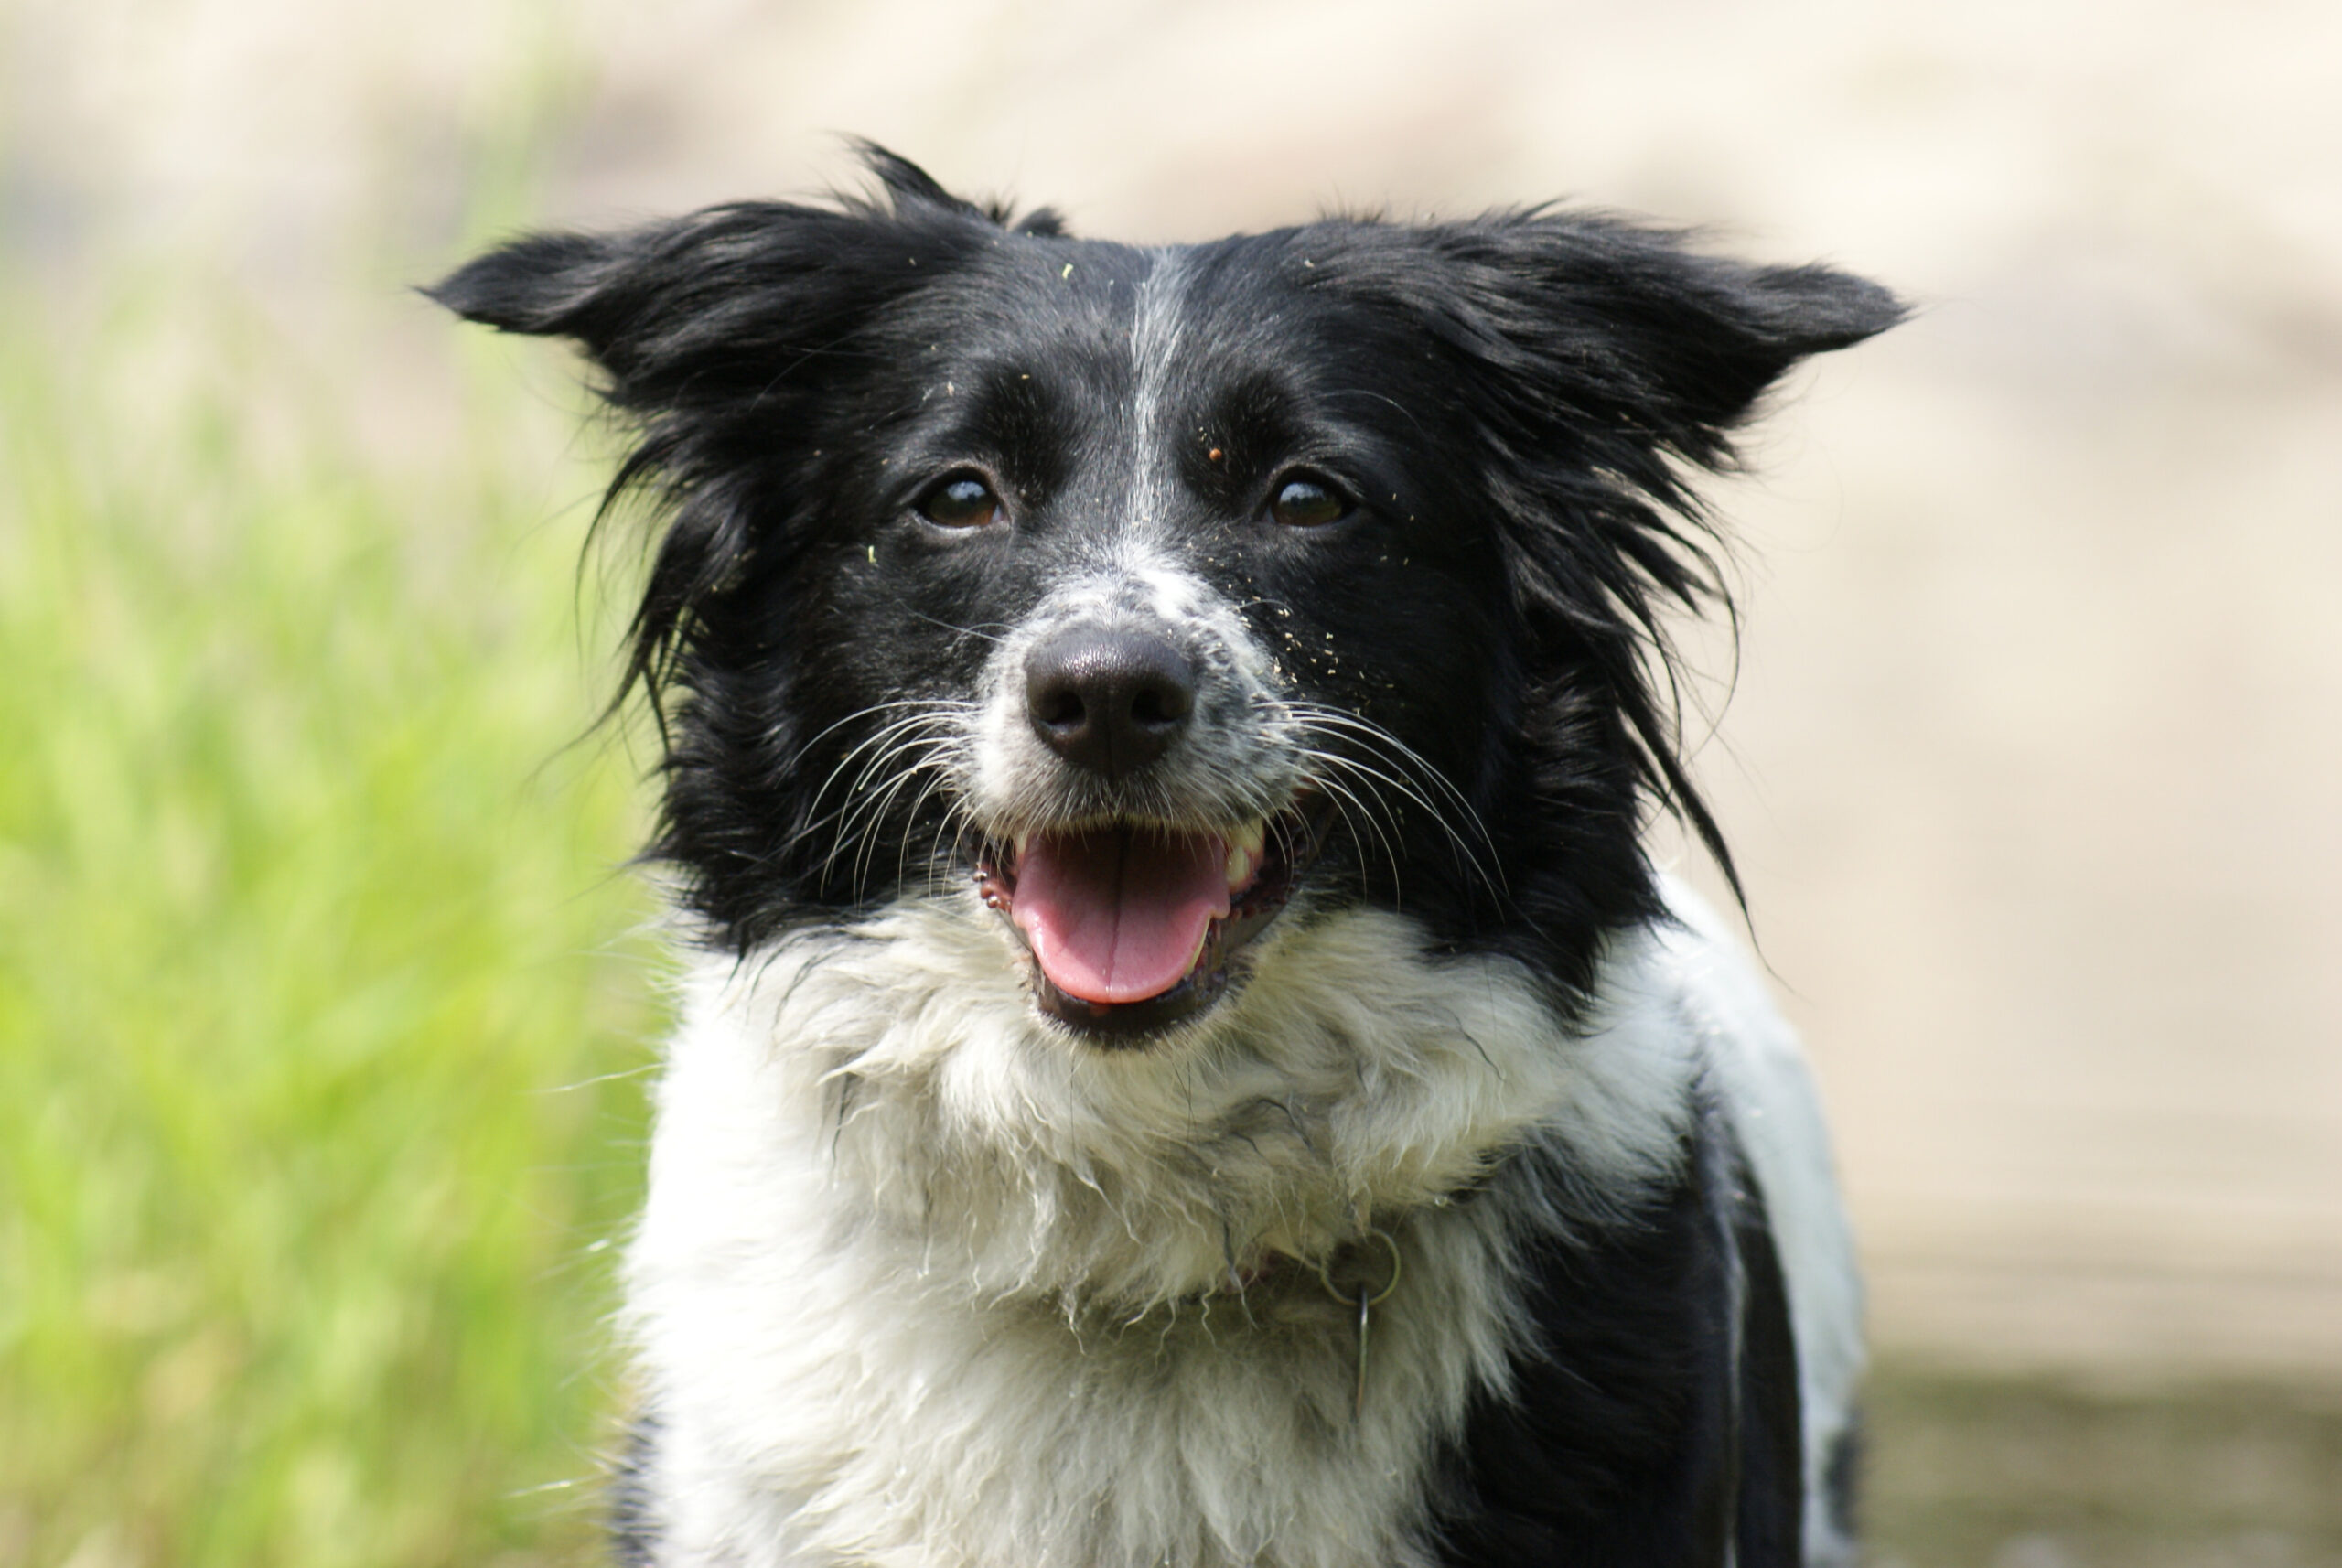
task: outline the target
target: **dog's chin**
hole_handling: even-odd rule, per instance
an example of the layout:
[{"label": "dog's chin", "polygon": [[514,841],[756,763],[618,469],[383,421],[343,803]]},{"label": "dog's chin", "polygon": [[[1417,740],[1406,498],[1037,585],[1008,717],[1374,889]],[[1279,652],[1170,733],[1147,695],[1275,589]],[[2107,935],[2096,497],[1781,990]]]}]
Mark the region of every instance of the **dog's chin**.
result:
[{"label": "dog's chin", "polygon": [[[1090,1045],[1108,1049],[1144,1046],[1207,1017],[1243,983],[1242,956],[1290,905],[1322,847],[1331,808],[1305,794],[1277,813],[1234,829],[1117,820],[988,840],[975,870],[979,893],[1017,938],[1028,991],[1037,1010]],[[1183,902],[1192,936],[1157,909],[1101,908],[1111,899],[1177,901],[1196,889],[1173,886],[1177,878],[1120,864],[1125,858],[1192,867],[1223,864],[1217,905],[1205,908],[1191,896]],[[1066,929],[1069,925],[1097,925],[1109,917],[1116,926],[1152,926],[1161,931],[1135,984],[1115,972],[1115,946]],[[1058,884],[1111,881],[1111,889],[1064,896]],[[1069,862],[1090,868],[1069,877],[1061,868]],[[1101,858],[1116,862],[1111,874],[1094,869]],[[1028,886],[1026,903],[1017,902],[1021,880]],[[1133,894],[1129,882],[1158,885]],[[1045,867],[1052,886],[1039,888]]]}]

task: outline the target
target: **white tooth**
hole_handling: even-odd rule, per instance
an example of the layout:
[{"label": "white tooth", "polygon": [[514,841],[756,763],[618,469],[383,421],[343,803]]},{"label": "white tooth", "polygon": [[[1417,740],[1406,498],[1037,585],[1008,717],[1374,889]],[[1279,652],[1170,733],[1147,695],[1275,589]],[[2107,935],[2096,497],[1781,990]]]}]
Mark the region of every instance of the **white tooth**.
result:
[{"label": "white tooth", "polygon": [[1264,858],[1265,821],[1256,820],[1237,830],[1231,836],[1225,871],[1227,882],[1231,890],[1244,886],[1256,874]]}]

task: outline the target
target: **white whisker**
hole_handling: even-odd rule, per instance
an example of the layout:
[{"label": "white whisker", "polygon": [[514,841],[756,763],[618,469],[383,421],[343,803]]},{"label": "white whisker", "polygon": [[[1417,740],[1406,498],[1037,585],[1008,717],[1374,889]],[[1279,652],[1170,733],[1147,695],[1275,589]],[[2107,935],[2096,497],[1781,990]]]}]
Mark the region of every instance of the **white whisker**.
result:
[{"label": "white whisker", "polygon": [[[1415,750],[1380,725],[1353,714],[1312,703],[1299,703],[1288,709],[1293,725],[1304,736],[1314,735],[1329,743],[1347,745],[1372,760],[1322,746],[1303,745],[1305,754],[1322,769],[1338,769],[1378,805],[1394,832],[1400,830],[1398,816],[1385,792],[1394,792],[1417,806],[1447,837],[1464,869],[1484,885],[1502,893],[1506,884],[1493,865],[1500,859],[1483,819],[1459,789]],[[1460,807],[1472,831],[1468,836],[1425,788]],[[1488,849],[1485,860],[1477,845]]]}]

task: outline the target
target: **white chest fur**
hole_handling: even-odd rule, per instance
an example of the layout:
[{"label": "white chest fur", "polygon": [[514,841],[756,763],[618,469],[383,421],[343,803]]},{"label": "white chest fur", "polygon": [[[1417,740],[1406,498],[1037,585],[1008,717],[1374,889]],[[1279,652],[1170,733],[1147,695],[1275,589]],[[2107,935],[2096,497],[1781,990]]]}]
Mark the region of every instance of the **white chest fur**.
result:
[{"label": "white chest fur", "polygon": [[[1273,934],[1257,978],[1202,1037],[1146,1051],[1097,1052],[1036,1023],[998,937],[955,903],[917,901],[854,932],[797,939],[747,966],[709,962],[694,974],[659,1098],[650,1201],[628,1264],[628,1317],[661,1433],[650,1488],[666,1563],[743,1564],[1252,1565],[1260,1568],[1420,1563],[1424,1469],[1477,1385],[1501,1381],[1516,1324],[1500,1205],[1445,1202],[1499,1149],[1530,1136],[1563,1147],[1589,1195],[1628,1196],[1666,1169],[1708,1028],[1686,1026],[1681,951],[1643,936],[1620,947],[1595,1028],[1564,1036],[1519,970],[1499,961],[1428,961],[1413,927],[1391,915],[1359,912]],[[1352,1421],[1353,1318],[1293,1265],[1240,1292],[1230,1275],[1265,1256],[1321,1257],[1370,1219],[1393,1230],[1406,1255],[1401,1289],[1374,1313],[1368,1399]]]}]

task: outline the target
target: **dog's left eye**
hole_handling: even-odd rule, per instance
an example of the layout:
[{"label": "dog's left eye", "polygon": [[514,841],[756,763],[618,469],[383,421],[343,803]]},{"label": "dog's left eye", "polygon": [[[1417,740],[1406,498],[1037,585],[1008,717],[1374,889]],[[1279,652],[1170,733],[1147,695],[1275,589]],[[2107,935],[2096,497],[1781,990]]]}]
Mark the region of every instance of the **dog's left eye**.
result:
[{"label": "dog's left eye", "polygon": [[917,504],[919,513],[929,521],[947,528],[968,529],[986,526],[999,520],[1003,508],[1000,499],[983,479],[971,473],[949,475],[929,489]]},{"label": "dog's left eye", "polygon": [[1295,528],[1316,528],[1338,521],[1352,512],[1356,504],[1338,488],[1316,475],[1294,474],[1282,480],[1268,510],[1273,520],[1281,525]]}]

